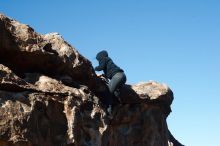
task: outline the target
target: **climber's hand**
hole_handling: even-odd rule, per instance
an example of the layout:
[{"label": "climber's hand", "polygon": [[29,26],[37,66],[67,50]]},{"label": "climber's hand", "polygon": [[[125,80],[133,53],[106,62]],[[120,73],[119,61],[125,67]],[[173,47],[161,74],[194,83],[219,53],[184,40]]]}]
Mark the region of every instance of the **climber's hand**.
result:
[{"label": "climber's hand", "polygon": [[103,74],[97,74],[98,78],[99,77],[103,76]]},{"label": "climber's hand", "polygon": [[108,83],[108,79],[106,78],[104,74],[98,74],[97,76],[107,83]]},{"label": "climber's hand", "polygon": [[97,76],[101,78],[105,78],[105,75],[103,74],[98,74]]}]

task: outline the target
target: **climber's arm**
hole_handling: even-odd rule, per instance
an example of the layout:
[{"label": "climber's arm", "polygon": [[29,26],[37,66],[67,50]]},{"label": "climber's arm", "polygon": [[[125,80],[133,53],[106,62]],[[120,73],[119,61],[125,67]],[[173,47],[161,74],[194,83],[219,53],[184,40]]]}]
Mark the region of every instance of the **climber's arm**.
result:
[{"label": "climber's arm", "polygon": [[105,60],[101,60],[100,62],[99,60],[99,66],[95,67],[95,71],[99,71],[104,70],[106,64]]}]

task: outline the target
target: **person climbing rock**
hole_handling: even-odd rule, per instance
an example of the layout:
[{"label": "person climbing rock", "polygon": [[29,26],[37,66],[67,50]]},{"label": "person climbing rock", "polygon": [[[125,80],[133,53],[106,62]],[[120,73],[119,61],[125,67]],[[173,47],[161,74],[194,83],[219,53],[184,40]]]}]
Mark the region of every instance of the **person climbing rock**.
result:
[{"label": "person climbing rock", "polygon": [[[95,71],[103,71],[104,73],[104,77],[108,80],[110,80],[107,85],[108,85],[109,92],[113,95],[117,97],[119,97],[120,93],[120,90],[122,86],[126,83],[126,76],[123,70],[115,64],[112,60],[108,55],[108,52],[105,50],[103,50],[98,53],[97,52],[96,59],[98,60],[99,64],[96,68],[95,66]],[[111,112],[112,104],[112,99],[108,99],[108,112],[112,113]]]}]

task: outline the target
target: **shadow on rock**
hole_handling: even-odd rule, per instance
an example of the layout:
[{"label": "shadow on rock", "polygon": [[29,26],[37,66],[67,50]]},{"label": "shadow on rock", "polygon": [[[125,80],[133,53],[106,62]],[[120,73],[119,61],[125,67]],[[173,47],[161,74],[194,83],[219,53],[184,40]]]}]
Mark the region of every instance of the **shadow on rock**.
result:
[{"label": "shadow on rock", "polygon": [[124,85],[121,89],[120,95],[119,99],[120,97],[120,102],[123,104],[140,103],[144,101],[140,98],[139,99],[139,95],[133,90],[131,85]]}]

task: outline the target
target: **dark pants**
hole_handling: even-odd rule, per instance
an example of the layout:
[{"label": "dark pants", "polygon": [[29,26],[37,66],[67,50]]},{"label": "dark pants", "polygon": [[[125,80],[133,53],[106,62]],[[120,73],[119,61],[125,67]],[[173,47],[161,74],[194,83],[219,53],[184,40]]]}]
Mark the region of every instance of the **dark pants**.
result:
[{"label": "dark pants", "polygon": [[121,87],[125,84],[126,80],[126,74],[125,76],[124,72],[119,72],[115,74],[110,81],[108,85],[110,93],[115,95],[116,97],[119,96],[120,92],[119,94],[120,91],[119,91]]},{"label": "dark pants", "polygon": [[119,72],[115,74],[110,81],[108,85],[109,91],[112,94],[107,94],[104,99],[104,101],[103,101],[106,106],[108,107],[108,106],[113,104],[113,100],[114,96],[113,96],[114,94],[117,98],[118,97],[120,93],[120,89],[125,83],[127,79],[126,80],[126,76],[123,72]]},{"label": "dark pants", "polygon": [[104,97],[103,102],[108,108],[108,106],[113,104],[113,99],[115,94],[116,97],[121,93],[117,90],[121,90],[120,89],[125,83],[127,79],[126,78],[125,74],[123,72],[119,72],[115,74],[110,81],[108,85],[109,90],[110,94],[105,94],[105,99]]}]

